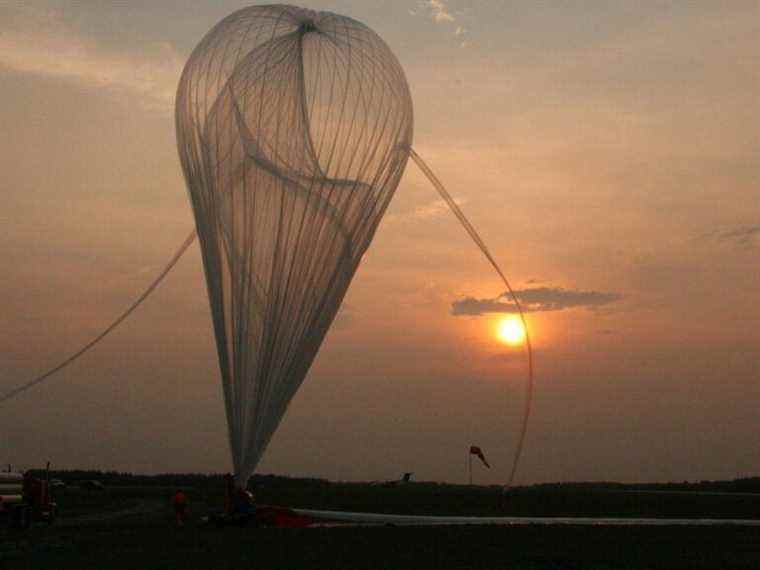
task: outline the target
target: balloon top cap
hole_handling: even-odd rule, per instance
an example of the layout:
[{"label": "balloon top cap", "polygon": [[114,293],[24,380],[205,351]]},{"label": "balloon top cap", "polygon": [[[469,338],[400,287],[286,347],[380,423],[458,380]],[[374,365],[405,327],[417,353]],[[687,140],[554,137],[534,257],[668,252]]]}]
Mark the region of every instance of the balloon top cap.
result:
[{"label": "balloon top cap", "polygon": [[317,32],[318,29],[314,20],[312,19],[305,19],[301,24],[299,30],[303,34],[311,32]]}]

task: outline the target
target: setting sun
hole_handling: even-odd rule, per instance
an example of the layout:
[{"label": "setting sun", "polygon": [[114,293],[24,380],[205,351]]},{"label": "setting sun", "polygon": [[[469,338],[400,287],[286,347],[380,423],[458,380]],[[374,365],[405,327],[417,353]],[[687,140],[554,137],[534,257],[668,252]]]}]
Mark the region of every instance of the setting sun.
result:
[{"label": "setting sun", "polygon": [[522,322],[520,318],[516,316],[511,316],[500,320],[497,326],[497,336],[500,341],[511,346],[519,346],[525,342],[526,332]]}]

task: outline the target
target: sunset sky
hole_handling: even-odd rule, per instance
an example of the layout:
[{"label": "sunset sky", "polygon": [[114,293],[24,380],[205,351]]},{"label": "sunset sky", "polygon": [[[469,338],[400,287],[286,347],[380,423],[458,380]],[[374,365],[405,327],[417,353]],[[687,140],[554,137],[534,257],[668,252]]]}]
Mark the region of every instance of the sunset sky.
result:
[{"label": "sunset sky", "polygon": [[[446,184],[521,294],[535,347],[536,377],[534,409],[517,482],[597,480],[654,481],[730,478],[760,474],[760,155],[760,1],[625,1],[523,2],[460,0],[327,1],[301,5],[344,14],[368,24],[388,43],[406,71],[415,106],[415,148]],[[102,2],[12,0],[0,4],[0,268],[0,394],[55,365],[94,336],[145,288],[194,226],[175,143],[173,100],[182,67],[196,43],[219,19],[248,4],[231,0]],[[494,469],[475,471],[476,483],[499,483],[507,477],[521,419],[526,376],[524,350],[498,342],[497,321],[512,309],[501,282],[415,165],[411,163],[316,361],[259,466],[259,472],[349,480],[387,480],[413,470],[417,479],[464,482],[469,445],[480,445]],[[98,348],[46,384],[0,406],[0,460],[24,467],[96,468],[143,472],[228,471],[230,462],[218,366],[199,248],[196,244],[146,304]]]}]

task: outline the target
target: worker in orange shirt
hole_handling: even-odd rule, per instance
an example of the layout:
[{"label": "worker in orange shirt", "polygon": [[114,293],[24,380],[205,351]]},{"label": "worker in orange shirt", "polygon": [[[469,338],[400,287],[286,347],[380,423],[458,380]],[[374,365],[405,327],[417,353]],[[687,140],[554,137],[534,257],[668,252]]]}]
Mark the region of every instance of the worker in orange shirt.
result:
[{"label": "worker in orange shirt", "polygon": [[188,505],[189,501],[185,493],[179,488],[172,497],[172,504],[174,508],[176,521],[177,526],[183,526],[186,518],[187,518]]}]

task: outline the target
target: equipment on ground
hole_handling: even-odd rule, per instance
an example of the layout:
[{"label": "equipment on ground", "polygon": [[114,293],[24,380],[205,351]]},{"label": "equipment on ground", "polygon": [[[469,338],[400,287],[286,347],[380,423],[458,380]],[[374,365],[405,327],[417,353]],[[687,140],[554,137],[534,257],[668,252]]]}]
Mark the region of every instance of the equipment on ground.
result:
[{"label": "equipment on ground", "polygon": [[85,491],[92,492],[97,492],[105,490],[105,486],[100,481],[96,480],[87,480],[79,482],[79,488]]},{"label": "equipment on ground", "polygon": [[48,464],[45,478],[37,478],[29,471],[23,474],[17,473],[0,473],[0,515],[11,528],[26,529],[34,522],[45,522],[49,524],[53,523],[57,514],[57,505],[52,498]]}]

